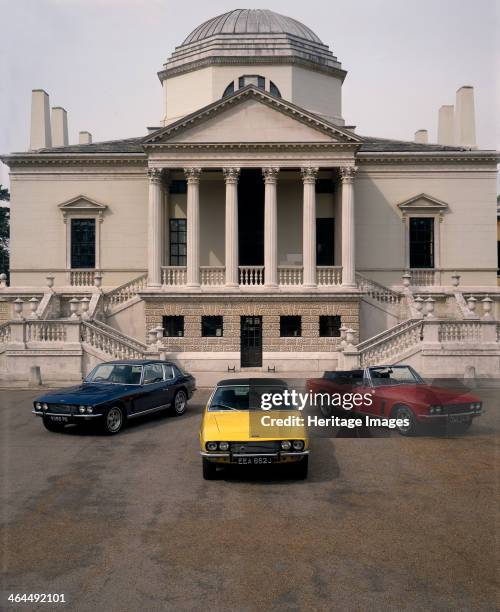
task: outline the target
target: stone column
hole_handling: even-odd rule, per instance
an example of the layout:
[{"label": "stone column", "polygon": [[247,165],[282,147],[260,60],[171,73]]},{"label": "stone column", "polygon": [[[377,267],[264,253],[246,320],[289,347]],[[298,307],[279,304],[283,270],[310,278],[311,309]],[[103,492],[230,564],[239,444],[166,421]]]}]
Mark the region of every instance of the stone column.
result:
[{"label": "stone column", "polygon": [[153,168],[148,169],[149,183],[148,222],[148,286],[157,287],[161,287],[161,239],[162,229],[161,225],[162,211],[162,173],[161,169]]},{"label": "stone column", "polygon": [[238,271],[238,180],[241,169],[232,167],[233,168],[224,168],[223,171],[226,187],[225,224],[225,285],[228,287],[235,287],[239,286]]},{"label": "stone column", "polygon": [[272,167],[270,168],[263,168],[263,173],[265,184],[265,201],[264,224],[264,284],[268,287],[276,287],[278,283],[277,256],[277,179],[280,168]]},{"label": "stone column", "polygon": [[340,168],[342,184],[342,285],[348,287],[355,287],[355,227],[354,204],[354,191],[353,186],[354,178],[357,168],[352,166],[345,166]]},{"label": "stone column", "polygon": [[308,168],[301,169],[303,184],[303,286],[308,287],[316,287],[316,194],[315,185],[318,172],[318,168]]},{"label": "stone column", "polygon": [[170,195],[169,191],[170,185],[170,175],[164,171],[162,186],[162,238],[162,248],[161,265],[169,266],[169,250],[170,230],[169,226],[170,214]]},{"label": "stone column", "polygon": [[187,286],[192,287],[200,287],[200,256],[199,241],[200,237],[199,216],[199,185],[201,172],[201,168],[187,168],[184,170],[187,181]]}]

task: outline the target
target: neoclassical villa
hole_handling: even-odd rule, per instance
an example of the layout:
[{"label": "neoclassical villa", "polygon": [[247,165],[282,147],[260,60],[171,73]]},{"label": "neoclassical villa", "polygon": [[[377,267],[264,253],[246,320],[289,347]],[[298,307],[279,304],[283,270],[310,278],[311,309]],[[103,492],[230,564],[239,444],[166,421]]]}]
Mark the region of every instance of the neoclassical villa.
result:
[{"label": "neoclassical villa", "polygon": [[50,106],[46,91],[33,90],[30,150],[2,156],[11,171],[11,282],[0,281],[0,380],[25,380],[37,365],[45,382],[75,380],[100,360],[155,355],[175,360],[204,380],[230,371],[296,374],[374,363],[412,363],[426,375],[499,375],[496,200],[497,151],[478,149],[475,138],[473,89],[467,85],[456,92],[456,105],[440,108],[438,144],[429,144],[427,131],[418,129],[411,143],[363,135],[343,119],[342,88],[347,72],[329,48],[304,24],[268,10],[233,10],[199,25],[174,51],[158,73],[165,100],[157,126],[147,128],[141,136],[96,143],[89,132],[81,132],[79,145],[68,144],[66,110]]}]

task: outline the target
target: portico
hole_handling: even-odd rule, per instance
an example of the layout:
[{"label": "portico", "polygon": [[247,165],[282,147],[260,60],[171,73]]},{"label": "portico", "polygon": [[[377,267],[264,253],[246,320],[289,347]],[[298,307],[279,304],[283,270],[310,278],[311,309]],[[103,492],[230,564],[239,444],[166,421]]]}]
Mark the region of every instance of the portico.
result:
[{"label": "portico", "polygon": [[[301,190],[302,218],[301,263],[280,263],[278,257],[278,186],[281,168],[277,166],[257,166],[264,184],[264,251],[262,265],[239,265],[238,184],[241,172],[240,166],[204,167],[201,163],[181,169],[167,166],[149,168],[148,233],[148,288],[163,290],[181,289],[194,291],[205,290],[270,290],[284,287],[302,291],[355,287],[354,216],[354,192],[353,185],[356,168],[351,162],[338,167],[322,168],[339,190],[342,236],[341,265],[317,266],[316,231],[316,188],[320,167],[308,165],[299,168],[287,167],[286,171],[296,173],[300,178],[294,182],[294,188]],[[200,193],[200,185],[207,173],[222,173],[225,194],[224,211],[224,265],[214,266],[200,265],[200,238],[205,228],[200,227],[200,210],[205,205]],[[181,172],[186,182],[186,266],[164,265],[167,235],[165,228],[170,217],[169,194],[170,177]]]}]

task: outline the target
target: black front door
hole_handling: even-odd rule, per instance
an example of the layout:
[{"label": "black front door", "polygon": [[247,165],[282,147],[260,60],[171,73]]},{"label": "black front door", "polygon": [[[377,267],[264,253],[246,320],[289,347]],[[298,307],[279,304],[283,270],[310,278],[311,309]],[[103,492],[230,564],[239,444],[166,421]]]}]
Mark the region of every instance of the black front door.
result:
[{"label": "black front door", "polygon": [[241,316],[241,367],[253,367],[262,366],[262,316]]},{"label": "black front door", "polygon": [[317,255],[316,262],[317,266],[334,266],[334,218],[316,218],[316,233]]}]

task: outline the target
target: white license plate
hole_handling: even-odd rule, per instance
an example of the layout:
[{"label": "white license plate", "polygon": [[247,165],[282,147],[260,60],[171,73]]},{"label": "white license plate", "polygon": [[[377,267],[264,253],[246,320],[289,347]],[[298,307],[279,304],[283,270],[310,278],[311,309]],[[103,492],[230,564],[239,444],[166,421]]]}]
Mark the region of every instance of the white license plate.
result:
[{"label": "white license plate", "polygon": [[67,423],[68,421],[68,417],[66,416],[50,416],[51,420],[55,422],[60,422]]},{"label": "white license plate", "polygon": [[249,464],[253,465],[264,464],[270,464],[274,462],[275,458],[271,456],[264,456],[260,457],[237,457],[237,464]]},{"label": "white license plate", "polygon": [[470,417],[466,415],[451,415],[449,419],[451,423],[463,423],[468,421]]}]

